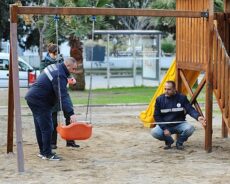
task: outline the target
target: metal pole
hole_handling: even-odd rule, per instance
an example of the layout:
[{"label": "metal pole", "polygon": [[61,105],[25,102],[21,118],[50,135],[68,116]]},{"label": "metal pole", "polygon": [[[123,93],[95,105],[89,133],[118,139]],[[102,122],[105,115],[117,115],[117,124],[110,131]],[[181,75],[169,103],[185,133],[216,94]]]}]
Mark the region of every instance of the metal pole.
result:
[{"label": "metal pole", "polygon": [[110,72],[109,57],[109,40],[110,34],[107,34],[107,88],[110,88]]},{"label": "metal pole", "polygon": [[160,71],[161,73],[161,37],[160,33],[157,37],[157,45],[158,51],[157,55],[158,59],[157,58],[156,66],[157,74],[156,72],[158,80],[158,84],[160,84],[161,80]]},{"label": "metal pole", "polygon": [[135,46],[136,40],[136,36],[134,33],[133,47],[133,85],[136,86],[136,53]]}]

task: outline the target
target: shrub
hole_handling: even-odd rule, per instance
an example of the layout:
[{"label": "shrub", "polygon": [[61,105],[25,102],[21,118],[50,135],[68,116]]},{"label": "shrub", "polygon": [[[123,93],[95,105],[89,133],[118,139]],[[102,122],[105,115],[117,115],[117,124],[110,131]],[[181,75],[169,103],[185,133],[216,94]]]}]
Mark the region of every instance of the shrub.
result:
[{"label": "shrub", "polygon": [[175,44],[173,42],[163,41],[161,45],[161,48],[164,53],[175,53]]}]

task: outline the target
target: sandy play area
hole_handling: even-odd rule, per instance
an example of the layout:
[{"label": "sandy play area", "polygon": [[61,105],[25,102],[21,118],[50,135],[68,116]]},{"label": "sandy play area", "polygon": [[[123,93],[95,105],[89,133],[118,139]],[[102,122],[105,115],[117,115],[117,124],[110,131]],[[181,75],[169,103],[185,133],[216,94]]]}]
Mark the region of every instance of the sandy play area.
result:
[{"label": "sandy play area", "polygon": [[[143,127],[138,118],[139,113],[146,108],[146,104],[141,106],[101,106],[92,108],[93,130],[93,135],[88,141],[79,141],[80,148],[74,149],[65,147],[65,141],[59,138],[58,145],[57,154],[64,158],[62,161],[50,161],[42,160],[36,156],[38,149],[35,138],[34,125],[33,125],[31,113],[28,108],[22,108],[23,136],[23,140],[25,164],[25,172],[20,174],[17,171],[17,158],[16,154],[6,155],[7,107],[0,107],[0,117],[1,121],[0,126],[0,183],[3,184],[48,184],[46,183],[55,184],[126,184],[185,184],[197,184],[206,184],[210,183],[217,184],[225,184],[230,182],[230,139],[221,139],[221,118],[220,114],[214,114],[213,152],[208,154],[203,150],[204,142],[204,131],[200,124],[189,118],[190,122],[195,125],[196,129],[194,134],[185,145],[185,151],[177,151],[175,147],[171,150],[163,150],[163,143],[152,138],[150,134],[150,129]],[[76,110],[80,119],[84,117],[86,111],[85,107],[76,106]],[[16,146],[14,150],[16,153]]]}]

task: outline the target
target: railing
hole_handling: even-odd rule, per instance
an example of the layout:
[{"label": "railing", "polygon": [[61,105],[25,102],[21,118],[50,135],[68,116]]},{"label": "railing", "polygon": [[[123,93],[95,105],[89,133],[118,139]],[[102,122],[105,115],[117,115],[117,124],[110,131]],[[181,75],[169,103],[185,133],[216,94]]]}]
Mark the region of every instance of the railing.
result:
[{"label": "railing", "polygon": [[214,93],[216,97],[218,104],[222,112],[222,114],[223,120],[228,128],[230,128],[230,77],[230,59],[216,27],[215,25],[214,27],[213,42],[213,85]]}]

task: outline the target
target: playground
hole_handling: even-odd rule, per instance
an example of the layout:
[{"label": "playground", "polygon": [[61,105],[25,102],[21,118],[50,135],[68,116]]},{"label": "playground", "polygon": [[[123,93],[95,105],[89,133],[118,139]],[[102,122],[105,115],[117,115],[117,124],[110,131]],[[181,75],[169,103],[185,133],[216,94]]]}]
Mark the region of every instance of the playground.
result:
[{"label": "playground", "polygon": [[[213,11],[213,1],[189,1],[177,0],[176,10],[135,10],[102,8],[44,8],[45,12],[39,7],[25,7],[11,6],[11,20],[10,24],[11,32],[11,63],[9,67],[9,96],[8,107],[1,107],[1,120],[4,122],[8,121],[8,135],[6,122],[0,125],[2,131],[0,147],[0,158],[1,164],[0,168],[1,176],[1,183],[58,183],[105,183],[208,183],[228,183],[230,178],[228,161],[230,144],[228,137],[230,124],[229,107],[230,98],[229,75],[230,69],[229,60],[229,13],[230,1],[225,1],[225,12],[218,14]],[[34,128],[31,114],[27,107],[21,107],[20,97],[25,95],[20,92],[18,81],[17,52],[16,48],[17,40],[17,16],[21,14],[62,15],[77,15],[82,15],[146,16],[157,17],[177,17],[176,24],[176,58],[159,86],[148,107],[139,105],[133,106],[96,106],[92,111],[93,123],[93,135],[88,139],[83,141],[75,140],[82,146],[78,149],[70,149],[65,146],[65,141],[59,138],[57,153],[63,157],[63,161],[44,164],[37,156],[37,147],[34,135]],[[206,117],[207,125],[204,130],[198,123],[191,119],[186,119],[195,126],[196,130],[194,134],[185,145],[185,151],[180,151],[174,148],[169,151],[163,149],[163,143],[155,140],[149,134],[149,125],[154,122],[153,113],[156,96],[161,94],[165,80],[174,80],[177,85],[177,90],[190,96],[190,103],[194,105],[198,112]],[[198,104],[197,98],[203,88],[205,88],[205,104]],[[80,120],[85,113],[85,107],[74,107]],[[192,88],[201,72],[205,74],[194,92]],[[17,164],[19,173],[14,172]],[[13,126],[14,120],[16,127],[14,133]],[[216,99],[216,103],[213,103],[213,95]],[[17,136],[13,142],[13,133]],[[5,153],[7,147],[8,154]],[[13,148],[18,151],[13,152]]]},{"label": "playground", "polygon": [[[160,183],[173,183],[177,184],[184,183],[198,183],[202,184],[219,183],[228,183],[230,178],[229,165],[229,159],[230,143],[229,139],[222,139],[221,134],[221,113],[217,111],[218,107],[214,106],[213,131],[213,151],[207,155],[203,147],[204,132],[199,123],[189,118],[189,121],[196,127],[196,131],[186,144],[186,150],[180,151],[174,148],[169,151],[163,150],[163,143],[151,137],[149,128],[144,128],[138,117],[140,112],[147,107],[144,105],[141,106],[115,106],[93,107],[92,112],[93,124],[94,128],[92,137],[84,141],[78,141],[81,147],[78,149],[73,149],[65,147],[65,142],[59,136],[57,153],[64,158],[59,162],[45,161],[37,157],[37,146],[31,112],[28,108],[22,107],[24,157],[25,159],[25,172],[20,174],[16,171],[17,159],[16,153],[12,154],[6,154],[6,124],[1,122],[0,126],[1,130],[0,143],[0,178],[1,184],[11,183],[24,184],[30,183],[39,184],[48,182],[57,184],[66,183],[70,184],[75,183],[86,183],[115,184],[141,183],[145,184]],[[6,121],[7,108],[1,107],[0,114],[1,121]],[[85,108],[77,106],[75,108],[79,118],[85,115]],[[17,147],[14,143],[14,151]],[[1,101],[4,100],[2,94]],[[1,94],[5,92],[1,91]]]}]

